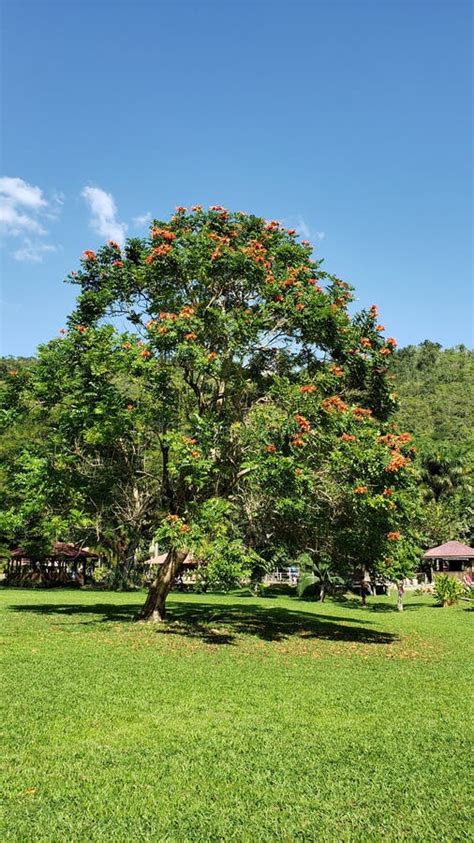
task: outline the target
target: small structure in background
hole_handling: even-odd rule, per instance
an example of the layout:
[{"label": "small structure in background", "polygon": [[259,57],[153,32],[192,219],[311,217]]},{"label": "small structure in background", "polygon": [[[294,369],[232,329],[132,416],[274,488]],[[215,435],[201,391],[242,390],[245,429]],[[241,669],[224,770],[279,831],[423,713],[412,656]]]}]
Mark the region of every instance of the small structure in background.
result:
[{"label": "small structure in background", "polygon": [[446,543],[428,550],[424,555],[423,560],[429,565],[428,577],[432,582],[433,574],[440,573],[447,573],[458,579],[462,580],[466,574],[472,575],[473,571],[474,557],[474,549],[457,541],[450,541]]},{"label": "small structure in background", "polygon": [[[200,562],[189,552],[182,564],[183,568],[182,572],[175,586],[180,590],[185,587],[194,586],[195,579],[192,573],[199,567]],[[158,568],[163,565],[168,556],[168,553],[154,555],[142,564],[147,574],[147,581],[152,582],[156,577]]]},{"label": "small structure in background", "polygon": [[23,548],[19,547],[12,550],[8,559],[5,575],[5,584],[13,586],[42,586],[46,587],[68,585],[82,586],[92,577],[96,562],[99,560],[99,555],[87,548],[83,548],[64,542],[53,542],[51,553],[44,559],[39,561],[29,558]]}]

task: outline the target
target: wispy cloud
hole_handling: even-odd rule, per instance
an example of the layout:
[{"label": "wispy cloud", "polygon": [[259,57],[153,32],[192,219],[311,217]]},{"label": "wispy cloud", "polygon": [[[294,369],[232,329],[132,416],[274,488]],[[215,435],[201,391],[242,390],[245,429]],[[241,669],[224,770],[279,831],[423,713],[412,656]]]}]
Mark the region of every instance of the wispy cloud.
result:
[{"label": "wispy cloud", "polygon": [[324,231],[313,231],[302,216],[303,215],[299,214],[286,218],[282,221],[286,227],[295,229],[302,238],[309,241],[322,241],[326,236]]},{"label": "wispy cloud", "polygon": [[139,215],[133,218],[132,222],[135,227],[140,228],[146,225],[151,221],[152,217],[151,212],[147,212],[142,215]]},{"label": "wispy cloud", "polygon": [[[47,235],[48,231],[44,226],[45,220],[58,218],[63,198],[58,195],[49,200],[46,199],[41,188],[30,184],[18,177],[5,176],[0,178],[0,228],[4,237],[16,237],[21,238],[21,245],[13,254],[16,259],[41,262],[47,252],[56,251],[56,247],[38,239]],[[33,249],[32,234],[37,238]]]},{"label": "wispy cloud", "polygon": [[38,240],[34,241],[25,238],[21,247],[13,252],[13,257],[18,261],[34,263],[41,263],[46,253],[57,252],[57,247],[52,244],[44,243]]},{"label": "wispy cloud", "polygon": [[127,228],[126,223],[120,222],[117,218],[117,208],[113,196],[100,188],[92,186],[86,186],[83,190],[81,195],[86,200],[91,212],[91,226],[95,232],[102,237],[116,241],[122,245],[124,241]]}]

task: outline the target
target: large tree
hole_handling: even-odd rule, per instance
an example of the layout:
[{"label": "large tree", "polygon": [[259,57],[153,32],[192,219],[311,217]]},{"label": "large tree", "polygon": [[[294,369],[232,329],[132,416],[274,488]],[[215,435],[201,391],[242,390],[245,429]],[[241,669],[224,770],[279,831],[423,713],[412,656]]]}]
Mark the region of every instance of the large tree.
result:
[{"label": "large tree", "polygon": [[[321,261],[312,258],[312,247],[277,222],[215,206],[206,212],[198,205],[189,211],[180,207],[169,221],[154,220],[148,239],[130,239],[123,250],[112,241],[96,252],[85,251],[80,270],[69,278],[81,287],[76,309],[69,319],[69,331],[75,336],[95,335],[104,321],[125,317],[130,323],[130,335],[118,353],[143,362],[159,426],[155,441],[159,452],[154,468],[158,488],[155,514],[159,537],[169,550],[143,611],[143,617],[164,618],[166,597],[188,549],[210,560],[223,548],[223,531],[237,551],[264,556],[270,546],[303,551],[326,511],[345,521],[337,487],[341,471],[333,452],[345,447],[348,425],[370,424],[377,435],[382,435],[395,404],[387,377],[387,360],[397,343],[384,337],[375,306],[351,318],[347,309],[352,297],[350,285],[323,270]],[[402,478],[411,459],[397,444],[387,451],[382,470]],[[400,532],[389,529],[392,507],[383,508],[387,517],[372,519],[373,530],[385,539],[396,541]],[[365,527],[364,554],[382,554],[384,542],[375,540],[370,527]],[[219,500],[227,505],[220,513],[220,528],[208,515]],[[361,467],[357,477],[360,487],[368,480]],[[373,493],[385,496],[379,482]],[[255,447],[269,464],[255,457]],[[266,477],[266,489],[257,480]],[[271,469],[277,452],[280,461]],[[349,483],[355,479],[343,473]]]}]

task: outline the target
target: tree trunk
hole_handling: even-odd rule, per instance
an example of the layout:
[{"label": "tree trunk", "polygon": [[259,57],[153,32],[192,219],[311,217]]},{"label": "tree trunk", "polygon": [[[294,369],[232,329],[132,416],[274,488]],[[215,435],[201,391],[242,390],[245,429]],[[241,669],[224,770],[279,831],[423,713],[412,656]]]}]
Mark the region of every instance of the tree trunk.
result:
[{"label": "tree trunk", "polygon": [[163,564],[161,565],[156,578],[150,589],[144,605],[139,615],[139,619],[143,620],[158,621],[164,621],[166,614],[166,600],[170,590],[176,577],[182,568],[182,564],[187,555],[187,551],[170,550]]},{"label": "tree trunk", "polygon": [[320,602],[324,602],[325,596],[325,586],[322,584],[321,583],[320,590]]},{"label": "tree trunk", "polygon": [[397,610],[399,611],[403,611],[403,596],[404,592],[403,583],[397,583]]}]

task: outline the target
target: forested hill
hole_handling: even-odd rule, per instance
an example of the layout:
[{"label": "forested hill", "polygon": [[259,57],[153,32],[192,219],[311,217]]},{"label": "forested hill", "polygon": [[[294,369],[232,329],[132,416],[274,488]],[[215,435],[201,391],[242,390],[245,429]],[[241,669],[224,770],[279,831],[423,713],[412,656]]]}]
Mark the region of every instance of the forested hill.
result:
[{"label": "forested hill", "polygon": [[401,349],[394,356],[391,366],[395,379],[395,389],[399,398],[398,422],[402,428],[415,434],[419,444],[427,448],[461,452],[474,452],[474,352],[463,345],[443,350],[439,344],[427,340],[417,346],[412,345]]}]

